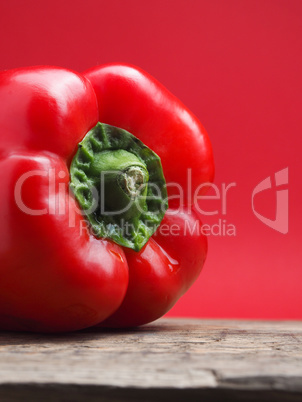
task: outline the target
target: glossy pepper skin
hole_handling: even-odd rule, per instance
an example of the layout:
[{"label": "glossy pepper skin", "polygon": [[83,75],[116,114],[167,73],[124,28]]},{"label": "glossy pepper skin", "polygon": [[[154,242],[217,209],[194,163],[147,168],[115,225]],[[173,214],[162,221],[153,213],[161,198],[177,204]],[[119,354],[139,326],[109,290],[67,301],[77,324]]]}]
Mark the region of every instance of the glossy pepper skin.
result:
[{"label": "glossy pepper skin", "polygon": [[[0,172],[1,176],[0,197],[0,220],[2,224],[0,235],[0,329],[51,332],[76,330],[96,325],[118,327],[142,325],[158,318],[167,312],[198,277],[206,257],[208,241],[197,231],[187,230],[201,225],[200,218],[193,206],[192,194],[202,183],[212,182],[214,169],[211,145],[206,132],[195,116],[159,83],[145,72],[133,66],[112,64],[96,67],[80,74],[65,69],[52,67],[36,67],[0,72],[0,101],[1,105],[0,126]],[[118,245],[110,240],[97,238],[88,230],[86,221],[69,189],[69,168],[80,141],[98,121],[127,130],[138,138],[160,156],[169,193],[169,209],[157,231],[139,252]],[[179,186],[183,189],[182,197],[177,197]],[[188,189],[188,171],[191,185]]]}]

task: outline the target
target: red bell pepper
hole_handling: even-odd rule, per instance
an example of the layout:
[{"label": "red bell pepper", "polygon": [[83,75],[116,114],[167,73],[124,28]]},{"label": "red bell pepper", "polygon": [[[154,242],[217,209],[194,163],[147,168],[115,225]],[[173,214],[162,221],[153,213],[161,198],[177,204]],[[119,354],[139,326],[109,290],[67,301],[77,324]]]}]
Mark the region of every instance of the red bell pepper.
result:
[{"label": "red bell pepper", "polygon": [[[195,116],[159,83],[145,72],[132,66],[111,64],[94,68],[80,74],[62,68],[36,67],[0,72],[0,102],[1,106],[0,127],[1,200],[0,219],[2,226],[0,237],[0,329],[53,332],[75,330],[96,325],[118,327],[139,325],[155,320],[167,312],[198,277],[206,257],[207,247],[206,237],[200,233],[200,217],[195,210],[193,194],[213,179],[213,159],[211,145],[206,132]],[[125,225],[131,230],[125,234]]]}]

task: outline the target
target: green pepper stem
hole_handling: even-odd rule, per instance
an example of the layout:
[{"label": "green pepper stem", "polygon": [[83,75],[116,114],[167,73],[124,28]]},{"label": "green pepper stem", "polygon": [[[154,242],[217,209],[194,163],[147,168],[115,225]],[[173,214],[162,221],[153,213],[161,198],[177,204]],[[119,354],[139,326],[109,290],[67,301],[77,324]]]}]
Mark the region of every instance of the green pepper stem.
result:
[{"label": "green pepper stem", "polygon": [[93,129],[89,131],[79,145],[79,149],[72,162],[70,170],[71,178],[71,187],[82,210],[91,226],[95,236],[110,238],[119,244],[139,251],[154,232],[160,223],[168,206],[166,186],[159,157],[138,139],[125,130],[104,124],[98,123]]}]

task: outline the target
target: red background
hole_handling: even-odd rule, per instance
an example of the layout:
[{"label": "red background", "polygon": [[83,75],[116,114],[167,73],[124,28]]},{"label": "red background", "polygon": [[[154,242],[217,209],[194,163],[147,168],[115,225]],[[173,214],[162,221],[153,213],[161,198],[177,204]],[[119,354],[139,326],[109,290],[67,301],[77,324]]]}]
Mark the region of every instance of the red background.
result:
[{"label": "red background", "polygon": [[[207,201],[207,210],[220,209],[219,215],[204,218],[204,222],[212,224],[221,218],[236,226],[236,236],[209,236],[209,255],[204,269],[199,279],[191,289],[168,314],[174,316],[302,319],[302,297],[301,206],[302,202],[301,179],[301,96],[302,2],[298,0],[156,0],[149,1],[135,0],[78,0],[26,1],[11,0],[0,3],[0,69],[4,69],[40,64],[58,65],[80,71],[95,65],[110,62],[127,62],[141,67],[153,75],[178,97],[199,117],[211,137],[216,161],[216,184],[220,189],[222,183],[237,183],[227,194],[227,215],[221,215],[221,204],[217,201]],[[253,215],[251,204],[251,195],[254,188],[260,181],[285,167],[289,167],[289,233],[282,234],[266,226]],[[275,213],[275,191],[268,191],[257,198],[255,205],[259,212],[274,220]]]}]

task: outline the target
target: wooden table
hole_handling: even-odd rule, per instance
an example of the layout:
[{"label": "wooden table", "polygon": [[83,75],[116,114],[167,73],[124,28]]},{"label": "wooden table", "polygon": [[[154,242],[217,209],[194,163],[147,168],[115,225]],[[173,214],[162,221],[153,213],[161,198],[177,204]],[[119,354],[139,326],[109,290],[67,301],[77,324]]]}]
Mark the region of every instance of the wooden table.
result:
[{"label": "wooden table", "polygon": [[180,401],[302,401],[302,322],[277,322],[210,320],[163,319],[137,329],[115,331],[96,329],[91,329],[69,334],[57,334],[53,335],[4,332],[0,333],[0,401],[62,401],[66,402],[83,401]]}]

